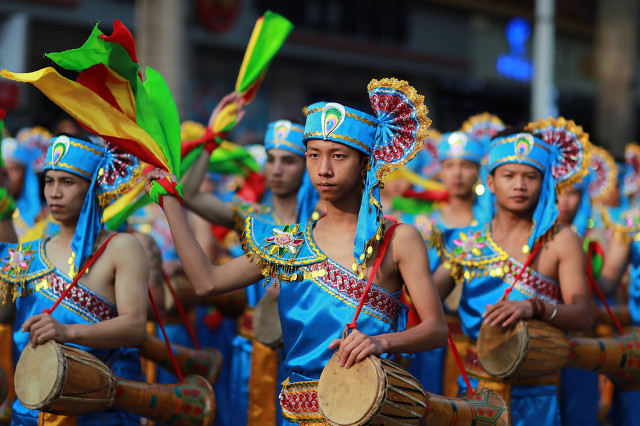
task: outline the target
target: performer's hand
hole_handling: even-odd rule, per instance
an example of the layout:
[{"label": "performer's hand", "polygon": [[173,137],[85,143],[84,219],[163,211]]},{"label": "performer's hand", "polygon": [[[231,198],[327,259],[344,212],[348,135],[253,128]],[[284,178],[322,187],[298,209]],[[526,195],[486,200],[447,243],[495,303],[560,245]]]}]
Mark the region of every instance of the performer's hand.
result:
[{"label": "performer's hand", "polygon": [[241,95],[234,91],[226,95],[217,105],[212,112],[209,119],[208,126],[209,127],[213,128],[213,124],[220,113],[226,106],[236,102],[237,107],[236,116],[236,120],[235,125],[237,126],[242,120],[245,114],[244,105],[244,100]]},{"label": "performer's hand", "polygon": [[176,176],[163,170],[159,168],[155,168],[147,173],[145,177],[145,192],[149,195],[153,181],[168,177],[174,182],[178,182]]},{"label": "performer's hand", "polygon": [[354,364],[363,360],[370,355],[382,355],[384,352],[381,342],[375,337],[369,336],[355,329],[344,339],[336,339],[329,345],[329,349],[339,348],[337,353],[341,366],[349,368]]},{"label": "performer's hand", "polygon": [[49,340],[53,340],[59,343],[65,343],[69,341],[69,337],[68,326],[59,322],[48,314],[40,314],[28,318],[22,326],[22,332],[30,332],[29,340],[32,347],[35,348],[38,344],[42,344]]},{"label": "performer's hand", "polygon": [[484,319],[483,323],[488,323],[493,326],[498,326],[507,327],[513,325],[519,319],[533,317],[533,309],[530,303],[526,301],[516,301],[502,300],[493,305],[486,305],[487,309],[482,315]]}]

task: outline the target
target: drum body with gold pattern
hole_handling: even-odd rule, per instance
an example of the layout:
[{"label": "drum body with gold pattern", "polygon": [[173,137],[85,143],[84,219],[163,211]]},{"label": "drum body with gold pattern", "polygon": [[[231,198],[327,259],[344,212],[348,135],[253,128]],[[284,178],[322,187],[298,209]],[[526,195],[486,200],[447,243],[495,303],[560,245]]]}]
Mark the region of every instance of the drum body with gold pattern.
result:
[{"label": "drum body with gold pattern", "polygon": [[569,359],[570,345],[563,331],[543,321],[537,320],[519,320],[513,327],[505,328],[483,324],[478,337],[478,354],[479,362],[487,373],[498,378],[537,378],[558,373]]}]

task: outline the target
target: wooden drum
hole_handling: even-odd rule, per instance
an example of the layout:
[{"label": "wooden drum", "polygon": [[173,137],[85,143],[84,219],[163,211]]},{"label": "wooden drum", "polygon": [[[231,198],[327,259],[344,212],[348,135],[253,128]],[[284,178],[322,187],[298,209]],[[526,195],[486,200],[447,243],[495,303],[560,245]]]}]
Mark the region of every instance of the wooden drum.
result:
[{"label": "wooden drum", "polygon": [[282,331],[278,309],[278,302],[277,297],[273,297],[267,294],[263,296],[256,306],[254,311],[253,322],[253,329],[257,341],[271,348],[277,348],[281,346],[283,342]]},{"label": "wooden drum", "polygon": [[367,424],[410,425],[419,424],[428,410],[427,397],[417,379],[397,365],[384,359],[371,356],[347,369],[340,366],[337,355],[334,355],[325,367],[320,378],[318,388],[318,403],[321,412],[331,425],[363,425]]},{"label": "wooden drum", "polygon": [[44,411],[56,414],[81,415],[106,409],[115,402],[116,378],[107,366],[91,354],[73,347],[59,345],[51,340],[33,349],[29,344],[24,350],[16,366],[14,383],[17,397],[26,408]]},{"label": "wooden drum", "polygon": [[51,413],[78,416],[112,407],[137,414],[162,425],[208,426],[212,424],[215,413],[215,398],[210,384],[202,377],[196,375],[186,376],[184,382],[173,385],[152,384],[117,378],[98,358],[84,351],[72,347],[60,345],[52,340],[33,348],[29,345],[25,347],[17,364],[15,375],[16,396],[25,407]]},{"label": "wooden drum", "polygon": [[478,356],[480,364],[487,373],[500,379],[509,378],[539,378],[544,376],[558,373],[569,359],[570,345],[564,333],[555,327],[543,321],[537,320],[520,320],[511,328],[493,327],[487,324],[482,325],[478,339]]}]

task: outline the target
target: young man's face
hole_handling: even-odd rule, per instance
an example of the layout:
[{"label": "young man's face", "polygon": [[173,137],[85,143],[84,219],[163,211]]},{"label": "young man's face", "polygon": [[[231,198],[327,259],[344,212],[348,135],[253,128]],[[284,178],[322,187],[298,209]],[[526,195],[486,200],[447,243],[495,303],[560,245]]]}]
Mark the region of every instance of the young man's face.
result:
[{"label": "young man's face", "polygon": [[68,172],[57,170],[47,170],[45,179],[44,195],[51,214],[54,219],[62,223],[77,221],[80,214],[85,197],[90,185],[89,180],[80,177],[74,174]]},{"label": "young man's face", "polygon": [[530,165],[512,163],[499,166],[487,177],[487,185],[491,192],[495,194],[498,206],[514,213],[519,213],[523,214],[528,213],[534,209],[537,203],[541,188],[542,182],[542,175],[537,169]]},{"label": "young man's face", "polygon": [[466,197],[471,194],[478,179],[479,171],[479,165],[468,160],[455,158],[442,161],[442,168],[440,172],[440,178],[450,195],[456,197]]},{"label": "young man's face", "polygon": [[557,205],[559,213],[558,218],[559,223],[567,225],[571,225],[580,205],[582,198],[582,191],[575,188],[571,188],[566,190],[557,196]]},{"label": "young man's face", "polygon": [[346,196],[361,195],[359,191],[362,187],[363,178],[365,174],[366,161],[367,157],[362,157],[358,151],[340,143],[315,139],[307,141],[306,161],[307,169],[312,183],[318,192],[321,199],[329,201],[336,201]]},{"label": "young man's face", "polygon": [[25,175],[25,167],[23,164],[7,159],[5,162],[5,167],[7,172],[7,176],[9,180],[9,190],[13,198],[17,199],[22,191],[24,185]]},{"label": "young man's face", "polygon": [[294,194],[296,194],[302,183],[302,179],[305,172],[305,158],[282,149],[274,148],[267,151],[267,161],[264,168],[265,177],[269,188],[275,196],[284,197]]}]

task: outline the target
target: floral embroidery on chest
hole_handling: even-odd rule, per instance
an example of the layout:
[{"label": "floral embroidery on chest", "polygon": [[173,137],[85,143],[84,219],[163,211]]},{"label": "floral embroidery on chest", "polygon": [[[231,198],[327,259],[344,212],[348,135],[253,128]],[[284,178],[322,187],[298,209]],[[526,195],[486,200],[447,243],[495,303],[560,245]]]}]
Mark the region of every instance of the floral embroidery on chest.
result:
[{"label": "floral embroidery on chest", "polygon": [[[62,304],[86,317],[93,322],[101,322],[116,317],[117,313],[112,304],[104,298],[86,287],[78,283],[70,291],[62,302]],[[54,272],[52,272],[37,283],[35,286],[36,291],[42,291],[48,295],[52,299],[57,300],[62,292],[67,288],[70,282],[65,279]]]},{"label": "floral embroidery on chest", "polygon": [[34,258],[33,254],[37,252],[31,248],[33,244],[29,244],[23,248],[20,244],[16,249],[10,248],[8,251],[9,256],[2,259],[3,266],[1,271],[5,274],[14,277],[18,277],[27,271],[31,262]]},{"label": "floral embroidery on chest", "polygon": [[[2,262],[1,273],[3,279],[0,283],[0,289],[3,293],[2,304],[5,304],[10,294],[14,303],[18,296],[26,294],[26,288],[25,284],[28,279],[27,274],[30,266],[35,257],[36,250],[32,249],[32,243],[23,247],[21,243],[15,248],[9,248],[7,252],[8,255],[0,260]],[[10,284],[9,281],[15,282],[15,284]]]},{"label": "floral embroidery on chest", "polygon": [[[366,286],[366,281],[360,280],[353,274],[334,262],[328,259],[324,262],[304,267],[305,271],[309,274],[316,283],[320,284],[322,288],[350,304],[355,306],[359,303]],[[398,318],[401,308],[401,303],[398,297],[391,293],[374,285],[370,288],[365,298],[364,307],[380,315],[385,322],[394,323]]]},{"label": "floral embroidery on chest", "polygon": [[293,255],[297,254],[297,253],[304,241],[303,236],[303,232],[299,230],[299,225],[295,225],[292,229],[289,225],[285,225],[283,229],[274,228],[272,236],[266,238],[266,242],[265,247],[271,255],[276,255],[279,257],[283,257],[287,252]]},{"label": "floral embroidery on chest", "polygon": [[415,216],[413,225],[421,234],[423,238],[426,242],[430,242],[433,235],[433,227],[436,226],[436,222],[434,218],[424,213],[421,213]]},{"label": "floral embroidery on chest", "polygon": [[471,260],[474,256],[478,258],[482,254],[481,250],[487,246],[486,242],[487,238],[481,234],[481,231],[477,231],[465,233],[459,232],[459,238],[453,240],[455,247],[453,253],[454,256],[460,259]]}]

